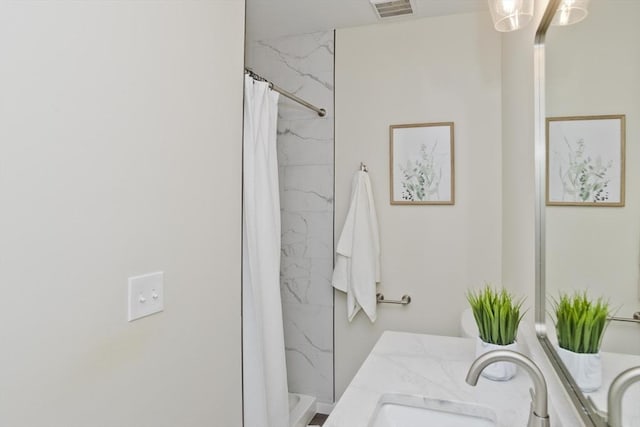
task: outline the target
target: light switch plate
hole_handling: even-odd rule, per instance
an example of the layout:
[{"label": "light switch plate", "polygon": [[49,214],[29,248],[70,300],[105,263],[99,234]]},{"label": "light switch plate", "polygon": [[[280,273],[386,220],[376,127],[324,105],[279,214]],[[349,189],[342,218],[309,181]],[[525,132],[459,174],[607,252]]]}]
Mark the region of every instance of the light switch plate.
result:
[{"label": "light switch plate", "polygon": [[132,321],[164,310],[163,272],[157,272],[128,278],[128,321]]}]

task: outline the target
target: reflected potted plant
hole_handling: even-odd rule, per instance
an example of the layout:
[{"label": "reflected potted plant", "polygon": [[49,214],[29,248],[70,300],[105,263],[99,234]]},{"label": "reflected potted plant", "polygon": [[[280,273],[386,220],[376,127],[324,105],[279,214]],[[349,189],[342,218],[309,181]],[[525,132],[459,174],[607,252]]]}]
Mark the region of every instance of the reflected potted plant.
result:
[{"label": "reflected potted plant", "polygon": [[[504,289],[496,290],[487,284],[481,291],[469,291],[466,296],[471,307],[479,332],[476,344],[476,357],[487,352],[500,349],[518,351],[517,336],[518,328],[524,314],[521,309],[524,299],[516,299]],[[511,379],[516,373],[517,369],[515,364],[507,362],[497,362],[484,369],[482,375],[487,378],[498,381],[505,381]]]},{"label": "reflected potted plant", "polygon": [[558,354],[576,383],[583,392],[591,392],[596,390],[602,385],[602,365],[600,355],[600,349],[602,341],[610,315],[610,304],[602,298],[595,300],[590,300],[586,292],[570,295],[560,294],[559,300],[552,299],[551,303],[555,316],[554,320],[559,347]]}]

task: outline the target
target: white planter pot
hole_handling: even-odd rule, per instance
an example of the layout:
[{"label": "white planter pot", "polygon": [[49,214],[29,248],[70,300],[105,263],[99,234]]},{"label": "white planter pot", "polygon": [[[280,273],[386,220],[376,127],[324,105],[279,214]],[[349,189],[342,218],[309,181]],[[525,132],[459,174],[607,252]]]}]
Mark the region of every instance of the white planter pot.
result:
[{"label": "white planter pot", "polygon": [[579,388],[584,392],[592,392],[598,390],[602,383],[602,365],[601,358],[599,353],[577,353],[558,347],[557,348],[558,354]]},{"label": "white planter pot", "polygon": [[[481,373],[482,376],[495,381],[507,381],[516,375],[517,367],[514,363],[506,362],[496,362],[486,367]],[[483,341],[478,337],[476,343],[476,357],[493,350],[509,350],[517,352],[519,347],[517,342],[507,345],[499,345],[487,343]]]}]

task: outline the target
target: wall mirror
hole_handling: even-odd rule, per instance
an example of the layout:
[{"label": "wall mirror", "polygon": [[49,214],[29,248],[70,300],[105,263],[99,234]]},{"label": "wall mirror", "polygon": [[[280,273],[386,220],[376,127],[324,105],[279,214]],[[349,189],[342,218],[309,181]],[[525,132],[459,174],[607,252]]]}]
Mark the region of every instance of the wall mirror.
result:
[{"label": "wall mirror", "polygon": [[[605,425],[604,417],[607,411],[607,391],[614,377],[627,368],[640,365],[640,323],[633,321],[633,314],[640,310],[640,50],[637,45],[640,35],[640,2],[624,0],[590,0],[588,17],[576,24],[565,26],[549,25],[562,0],[551,0],[537,35],[536,53],[537,95],[536,151],[538,195],[537,206],[537,267],[538,301],[537,314],[538,332],[544,347],[566,385],[587,425]],[[601,297],[609,301],[614,312],[605,332],[601,348],[602,384],[593,391],[586,391],[577,375],[559,355],[553,304],[561,293],[570,295],[585,292],[593,299]],[[640,397],[640,384],[630,388],[623,401],[623,413],[629,425],[640,425],[640,410],[636,402]],[[566,203],[549,203],[550,183],[571,194]],[[611,118],[616,129],[608,136],[593,129]],[[611,197],[612,203],[599,203],[598,196],[591,193],[594,188],[605,198]],[[586,175],[599,169],[591,176],[602,183],[595,183]],[[555,194],[552,199],[556,201],[564,196]],[[615,161],[606,160],[607,155],[615,157]]]}]

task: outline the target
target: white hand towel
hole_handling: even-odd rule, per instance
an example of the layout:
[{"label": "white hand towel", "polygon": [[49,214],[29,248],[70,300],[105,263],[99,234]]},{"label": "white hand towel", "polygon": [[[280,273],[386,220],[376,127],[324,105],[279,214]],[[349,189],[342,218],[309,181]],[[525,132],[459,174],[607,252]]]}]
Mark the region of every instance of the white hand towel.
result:
[{"label": "white hand towel", "polygon": [[380,280],[380,247],[377,218],[374,207],[371,186],[368,173],[361,171],[357,171],[353,178],[350,205],[343,229],[336,248],[336,262],[333,274],[332,285],[337,289],[347,293],[347,314],[350,322],[358,312],[361,307],[373,323],[376,318],[376,285]]}]

